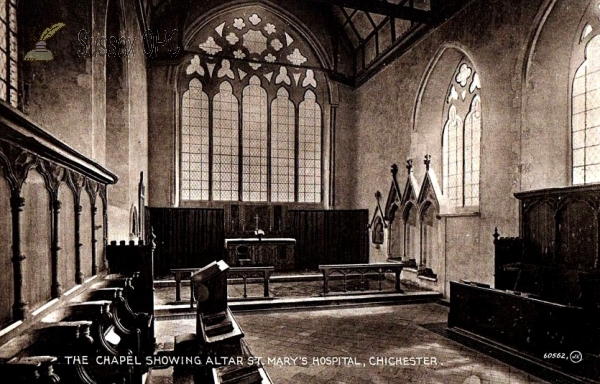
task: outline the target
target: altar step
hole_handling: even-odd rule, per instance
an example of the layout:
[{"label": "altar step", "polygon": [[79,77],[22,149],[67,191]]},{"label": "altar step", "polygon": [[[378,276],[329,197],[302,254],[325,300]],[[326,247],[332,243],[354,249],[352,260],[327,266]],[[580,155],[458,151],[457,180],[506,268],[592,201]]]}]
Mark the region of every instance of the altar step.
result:
[{"label": "altar step", "polygon": [[[229,306],[232,312],[262,310],[289,309],[312,307],[319,307],[379,305],[386,304],[391,305],[410,304],[430,302],[436,302],[442,298],[441,293],[426,291],[421,292],[399,293],[394,292],[386,293],[362,293],[352,292],[315,297],[264,298],[242,299],[229,298]],[[159,305],[155,306],[155,315],[158,320],[168,318],[185,317],[195,313],[195,309],[191,309],[188,302],[180,304],[172,305]]]}]

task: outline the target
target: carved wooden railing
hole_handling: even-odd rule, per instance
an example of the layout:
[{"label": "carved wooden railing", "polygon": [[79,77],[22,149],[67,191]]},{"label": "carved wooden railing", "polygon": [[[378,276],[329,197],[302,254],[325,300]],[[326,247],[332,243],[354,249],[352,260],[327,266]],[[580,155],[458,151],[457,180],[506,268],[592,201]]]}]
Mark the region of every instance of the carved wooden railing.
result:
[{"label": "carved wooden railing", "polygon": [[[117,177],[108,170],[77,152],[33,123],[23,114],[0,101],[0,183],[8,182],[0,187],[0,210],[8,211],[10,206],[10,223],[2,223],[3,230],[12,232],[4,235],[11,239],[12,257],[12,271],[4,270],[0,271],[1,276],[13,275],[12,303],[5,300],[0,304],[0,313],[12,313],[12,318],[0,318],[0,326],[12,321],[28,319],[30,310],[53,298],[59,298],[65,290],[83,282],[84,278],[96,274],[103,266],[98,264],[98,258],[105,256],[98,254],[96,243],[100,241],[107,242],[107,185],[116,183]],[[74,247],[75,269],[73,276],[68,276],[68,282],[59,280],[61,259],[66,246]],[[35,233],[38,240],[47,238],[49,249],[39,250],[39,254],[25,254],[28,239],[23,234]],[[48,200],[49,220],[36,220],[36,199]],[[81,220],[83,194],[87,195],[90,211],[85,214],[92,219],[85,222]],[[28,183],[34,170],[43,178],[44,184],[42,193],[35,183]],[[66,210],[73,211],[73,224],[61,227],[61,216]],[[39,257],[50,255],[50,272],[34,271],[33,265],[47,266],[48,262]],[[73,231],[74,244],[61,244],[61,239],[66,231]],[[66,194],[72,194],[73,206],[64,206],[59,199]],[[81,232],[84,228],[92,237],[83,245]],[[95,237],[100,225],[103,230],[101,239]],[[81,254],[82,246],[90,249],[90,254]],[[101,201],[101,218],[97,222],[96,217]],[[81,266],[91,264],[90,270],[83,270]]]}]

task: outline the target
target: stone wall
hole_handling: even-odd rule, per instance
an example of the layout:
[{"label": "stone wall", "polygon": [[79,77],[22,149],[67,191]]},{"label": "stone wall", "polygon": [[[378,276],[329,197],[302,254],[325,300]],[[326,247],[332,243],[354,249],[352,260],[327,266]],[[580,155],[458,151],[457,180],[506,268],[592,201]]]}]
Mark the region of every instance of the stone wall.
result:
[{"label": "stone wall", "polygon": [[[58,22],[63,22],[67,25],[47,41],[47,47],[54,53],[54,60],[46,62],[23,62],[21,74],[23,85],[21,101],[23,111],[44,129],[79,152],[116,173],[120,181],[109,189],[109,218],[111,222],[109,238],[114,239],[130,238],[129,220],[132,204],[137,204],[137,187],[140,172],[147,172],[148,166],[147,97],[146,60],[142,43],[142,37],[133,2],[123,2],[124,10],[116,0],[97,0],[74,4],[60,0],[52,3],[44,2],[39,3],[23,2],[19,7],[19,49],[22,56],[34,47],[44,29]],[[110,42],[100,40],[112,36],[127,41],[127,45],[118,52],[110,49]]]},{"label": "stone wall", "polygon": [[[405,273],[403,277],[448,295],[449,281],[462,278],[493,284],[493,230],[496,225],[504,236],[518,235],[518,203],[511,194],[526,188],[568,184],[565,176],[569,153],[566,137],[569,131],[565,121],[566,96],[553,100],[552,109],[560,103],[558,126],[560,146],[554,145],[550,152],[542,154],[541,148],[547,148],[552,136],[537,130],[537,136],[528,147],[522,149],[521,140],[522,120],[522,70],[524,63],[524,52],[531,38],[534,21],[542,8],[541,2],[497,1],[476,1],[424,38],[410,50],[349,95],[348,126],[338,130],[337,175],[338,179],[336,192],[341,206],[352,208],[372,208],[375,190],[387,191],[391,180],[389,168],[392,163],[403,165],[407,158],[413,158],[415,177],[421,182],[425,171],[423,156],[429,153],[432,157],[431,165],[441,183],[442,167],[442,136],[444,99],[458,61],[464,54],[481,75],[482,121],[480,188],[480,208],[473,215],[444,215],[442,209],[438,257],[431,261],[438,276],[437,281],[418,279],[416,274]],[[532,157],[539,154],[544,158],[537,167],[531,160],[529,168],[535,175],[523,173],[522,157]],[[545,98],[534,102],[531,109],[535,116],[546,114]],[[549,59],[542,65],[548,73],[556,68],[548,68]],[[548,169],[550,163],[552,176],[543,175]],[[352,181],[344,182],[345,177]]]}]

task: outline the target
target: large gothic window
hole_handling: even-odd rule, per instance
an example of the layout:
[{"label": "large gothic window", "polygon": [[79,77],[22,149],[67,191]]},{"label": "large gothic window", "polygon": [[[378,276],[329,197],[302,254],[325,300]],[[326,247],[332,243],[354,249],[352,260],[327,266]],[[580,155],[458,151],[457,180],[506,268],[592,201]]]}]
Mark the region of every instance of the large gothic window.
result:
[{"label": "large gothic window", "polygon": [[578,66],[573,77],[571,110],[572,124],[572,184],[583,184],[600,182],[600,37],[597,33],[600,28],[595,7],[590,7],[585,18],[589,19],[580,31],[573,54],[573,58]]},{"label": "large gothic window", "polygon": [[0,0],[0,99],[9,102],[15,109],[18,105],[18,63],[17,36],[17,15],[16,0]]},{"label": "large gothic window", "polygon": [[322,155],[323,108],[325,77],[318,69],[319,64],[311,47],[288,25],[269,13],[249,12],[231,10],[209,23],[195,37],[196,53],[185,57],[180,85],[182,90],[181,99],[180,195],[182,200],[321,203],[322,199]]},{"label": "large gothic window", "polygon": [[478,74],[471,63],[464,58],[456,68],[445,98],[444,109],[444,123],[442,137],[443,159],[443,192],[447,197],[451,207],[478,207],[479,203],[480,142],[481,136],[481,101],[479,93],[481,86]]}]

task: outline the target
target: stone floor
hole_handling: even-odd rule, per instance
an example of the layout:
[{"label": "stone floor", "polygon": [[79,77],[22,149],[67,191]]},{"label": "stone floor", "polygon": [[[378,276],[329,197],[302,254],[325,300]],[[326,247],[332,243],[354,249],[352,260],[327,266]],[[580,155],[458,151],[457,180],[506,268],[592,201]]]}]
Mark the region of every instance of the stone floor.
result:
[{"label": "stone floor", "polygon": [[[546,383],[541,380],[492,358],[447,339],[420,326],[424,324],[446,322],[449,309],[441,305],[431,303],[427,304],[372,306],[245,313],[236,313],[235,316],[245,333],[245,339],[254,355],[262,358],[265,368],[275,384],[325,383],[330,384],[382,384],[386,383],[465,384]],[[157,321],[156,328],[159,346],[166,349],[172,348],[174,335],[195,332],[195,319]],[[170,369],[151,372],[149,384],[169,384],[173,382]]]}]

